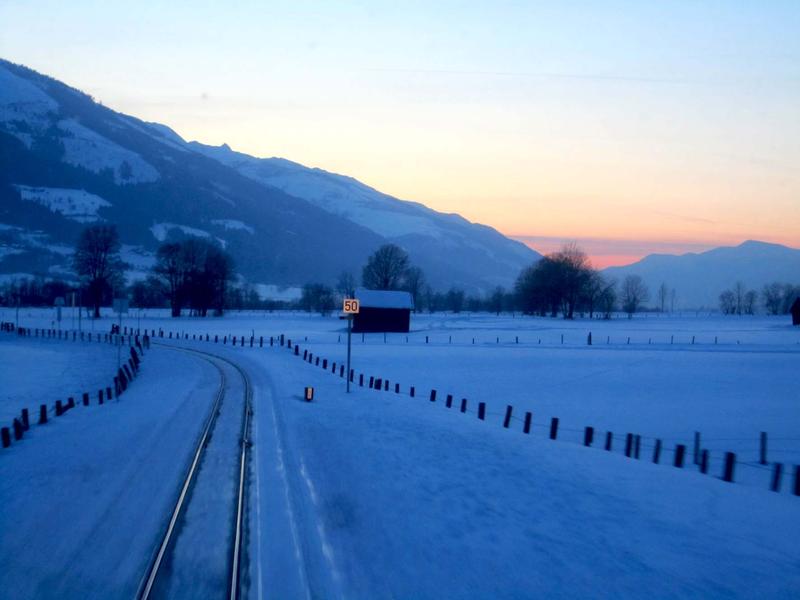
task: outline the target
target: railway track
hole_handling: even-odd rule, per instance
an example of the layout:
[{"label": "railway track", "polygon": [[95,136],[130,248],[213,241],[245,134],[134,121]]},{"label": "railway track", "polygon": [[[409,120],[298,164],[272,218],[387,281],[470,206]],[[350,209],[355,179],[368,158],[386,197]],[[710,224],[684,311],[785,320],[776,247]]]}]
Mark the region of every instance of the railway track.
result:
[{"label": "railway track", "polygon": [[[208,473],[203,473],[203,462],[215,437],[219,438],[218,445],[224,444],[225,430],[216,432],[222,412],[225,408],[227,391],[230,381],[225,367],[232,369],[241,377],[243,392],[241,427],[238,433],[235,476],[236,480],[231,510],[225,516],[226,523],[213,524],[218,532],[225,533],[227,549],[227,576],[225,582],[220,581],[221,574],[213,584],[213,589],[226,589],[226,597],[232,600],[239,598],[245,503],[247,466],[250,442],[249,437],[252,408],[252,385],[248,374],[239,365],[223,357],[203,351],[164,344],[158,344],[165,348],[198,356],[216,368],[220,375],[220,384],[199,438],[162,536],[139,586],[137,597],[143,600],[174,595],[170,592],[172,584],[171,580],[180,569],[181,556],[176,556],[176,545],[182,533],[182,520],[190,510],[191,502],[202,503],[206,499],[197,497],[198,486],[214,489],[215,495],[224,496],[221,492],[217,495],[217,488],[223,484],[210,478],[219,475],[219,464],[212,465]],[[199,575],[196,564],[190,564],[182,570]],[[202,540],[202,546],[219,544],[219,539]],[[206,505],[199,509],[204,518],[215,511],[208,511]],[[231,457],[227,456],[222,461],[216,456],[215,463],[226,463]],[[222,418],[232,422],[233,416],[229,411]],[[228,431],[226,436],[231,437],[232,431]]]}]

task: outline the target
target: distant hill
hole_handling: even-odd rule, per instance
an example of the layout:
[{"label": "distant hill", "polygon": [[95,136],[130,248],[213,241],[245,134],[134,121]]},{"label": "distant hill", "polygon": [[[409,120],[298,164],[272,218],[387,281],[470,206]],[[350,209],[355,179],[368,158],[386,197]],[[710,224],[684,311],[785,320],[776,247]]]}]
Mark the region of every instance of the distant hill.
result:
[{"label": "distant hill", "polygon": [[358,275],[368,256],[383,243],[394,242],[408,251],[413,263],[422,267],[431,285],[442,290],[454,285],[472,292],[487,291],[497,285],[511,286],[521,269],[539,258],[538,253],[486,226],[471,223],[457,215],[438,213],[421,204],[398,200],[352,179],[277,158],[262,159],[238,153],[225,146],[215,147],[185,141],[165,125],[148,123],[101,106],[88,95],[24,67],[0,60],[0,274],[35,274],[68,276],[71,247],[85,223],[110,222],[118,224],[124,246],[124,256],[141,277],[152,262],[159,242],[197,236],[216,240],[231,252],[241,273],[252,283],[290,287],[312,281],[333,283],[343,269]]},{"label": "distant hill", "polygon": [[760,292],[765,284],[777,281],[800,285],[800,250],[781,245],[755,241],[747,241],[735,247],[722,247],[699,253],[689,253],[682,255],[652,254],[633,264],[621,267],[609,267],[602,272],[606,275],[621,281],[628,274],[640,275],[651,289],[651,305],[655,305],[656,289],[664,282],[671,288],[676,288],[678,306],[682,308],[717,308],[720,293],[740,281]]}]

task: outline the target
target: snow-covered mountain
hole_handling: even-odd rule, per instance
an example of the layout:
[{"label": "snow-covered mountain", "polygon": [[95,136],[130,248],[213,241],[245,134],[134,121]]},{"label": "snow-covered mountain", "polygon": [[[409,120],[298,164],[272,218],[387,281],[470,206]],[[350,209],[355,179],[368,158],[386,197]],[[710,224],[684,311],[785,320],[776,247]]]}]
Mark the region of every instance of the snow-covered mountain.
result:
[{"label": "snow-covered mountain", "polygon": [[662,282],[676,290],[678,306],[682,308],[718,308],[720,293],[740,281],[750,288],[760,292],[764,285],[775,281],[800,285],[800,250],[781,245],[755,241],[747,241],[735,247],[722,247],[699,253],[689,253],[681,255],[652,254],[633,264],[621,267],[608,267],[603,274],[621,281],[626,275],[633,274],[641,276],[649,287],[651,296],[651,304],[655,304],[656,291]]},{"label": "snow-covered mountain", "polygon": [[351,178],[310,168],[279,158],[261,159],[232,151],[228,146],[213,147],[186,141],[169,128],[112,111],[81,92],[24,67],[0,60],[0,274],[69,274],[69,249],[87,222],[117,223],[125,246],[125,258],[144,273],[160,241],[195,235],[216,240],[232,253],[242,274],[255,284],[296,285],[311,281],[333,282],[343,269],[358,274],[368,255],[383,243],[393,241],[407,250],[413,263],[422,267],[434,288],[457,286],[473,291],[487,290],[496,285],[510,286],[521,269],[540,256],[519,242],[508,239],[491,228],[383,194]]}]

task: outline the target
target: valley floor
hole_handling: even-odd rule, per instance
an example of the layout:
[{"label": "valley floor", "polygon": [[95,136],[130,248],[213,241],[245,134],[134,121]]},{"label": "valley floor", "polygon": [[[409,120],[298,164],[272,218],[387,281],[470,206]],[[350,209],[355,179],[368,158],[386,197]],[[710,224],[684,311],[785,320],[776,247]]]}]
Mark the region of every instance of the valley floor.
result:
[{"label": "valley floor", "polygon": [[[258,348],[258,338],[284,334],[305,350],[342,364],[345,338],[340,320],[297,314],[241,313],[218,319],[171,319],[149,311],[140,321],[130,314],[123,326],[189,333],[189,340],[159,340],[225,355],[250,372],[255,388],[245,587],[248,597],[436,598],[595,597],[792,597],[800,587],[800,499],[790,494],[791,473],[787,473],[781,494],[768,491],[769,470],[756,465],[759,432],[769,432],[769,461],[800,463],[797,359],[800,355],[800,332],[775,319],[682,316],[601,322],[459,315],[414,317],[414,333],[354,337],[353,369],[390,380],[389,393],[357,387],[348,395],[339,376],[307,363],[281,346]],[[75,411],[0,452],[0,589],[20,590],[18,597],[131,597],[179,476],[163,457],[189,452],[214,388],[213,375],[197,361],[159,346],[147,355],[141,375],[118,404]],[[690,443],[696,430],[712,457],[710,474],[650,462],[654,438],[663,439],[667,464],[676,443]],[[20,364],[36,370],[23,353],[5,352],[4,378],[23,395],[31,380],[13,376]],[[645,435],[641,461],[624,457],[620,445],[626,432]],[[738,452],[736,484],[719,479],[722,451]],[[518,419],[503,429],[502,418],[509,403],[518,417],[533,412],[534,430],[526,436]],[[43,326],[51,318],[50,311],[25,311],[26,326]],[[580,445],[586,424],[598,428],[595,448]],[[611,453],[597,448],[606,429],[617,434]],[[562,419],[558,442],[546,438],[551,416]],[[222,336],[246,335],[245,348],[221,344]],[[191,341],[199,333],[221,336],[219,343]],[[476,402],[487,402],[487,420],[475,417]],[[302,402],[303,387],[315,387],[315,401]],[[470,403],[466,415],[456,410],[462,396]],[[455,408],[445,408],[445,395],[454,394]],[[429,402],[430,388],[437,388],[437,402]],[[93,324],[105,332],[111,319]],[[3,335],[3,345],[20,341]]]}]

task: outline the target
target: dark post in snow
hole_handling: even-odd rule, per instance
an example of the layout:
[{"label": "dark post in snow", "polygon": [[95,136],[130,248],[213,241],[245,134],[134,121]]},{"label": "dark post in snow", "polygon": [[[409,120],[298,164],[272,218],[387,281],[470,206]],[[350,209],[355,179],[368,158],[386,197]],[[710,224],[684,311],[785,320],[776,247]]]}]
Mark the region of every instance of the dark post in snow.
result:
[{"label": "dark post in snow", "polygon": [[14,438],[17,442],[23,438],[24,430],[21,422],[16,418],[14,418],[13,421]]},{"label": "dark post in snow", "polygon": [[2,439],[2,447],[5,448],[9,447],[11,443],[10,431],[8,427],[2,427],[0,430],[0,436]]},{"label": "dark post in snow", "polygon": [[685,445],[680,444],[676,445],[674,461],[674,466],[679,468],[683,468],[685,451],[686,448]]},{"label": "dark post in snow", "polygon": [[88,392],[84,392],[82,395],[82,399],[84,407],[85,406],[89,406],[89,394]]},{"label": "dark post in snow", "polygon": [[452,405],[453,398],[452,394],[447,394],[446,399],[446,407],[451,409]]},{"label": "dark post in snow", "polygon": [[590,426],[586,426],[584,434],[584,446],[590,447],[592,444],[594,436],[594,428]]},{"label": "dark post in snow", "polygon": [[462,413],[466,413],[467,409],[467,400],[466,398],[462,398],[460,408],[460,412]]},{"label": "dark post in snow", "polygon": [[57,416],[61,416],[64,412],[61,400],[56,400],[55,407],[55,415]]},{"label": "dark post in snow", "polygon": [[553,417],[551,420],[549,435],[550,440],[557,440],[557,435],[559,422],[559,418]]},{"label": "dark post in snow", "polygon": [[511,405],[507,405],[503,424],[504,428],[509,428],[512,415],[513,408]]},{"label": "dark post in snow", "polygon": [[604,449],[607,451],[611,451],[612,449],[613,437],[613,433],[610,431],[606,431],[605,445]]},{"label": "dark post in snow", "polygon": [[726,481],[733,484],[733,469],[736,465],[736,455],[732,452],[725,452],[725,465],[722,470],[722,481]]},{"label": "dark post in snow", "polygon": [[782,475],[783,467],[782,463],[775,462],[774,466],[773,475],[771,481],[771,485],[770,487],[771,491],[778,492],[780,491]]},{"label": "dark post in snow", "polygon": [[103,404],[103,395],[104,393],[102,389],[99,389],[98,392],[98,404],[101,405]]},{"label": "dark post in snow", "polygon": [[793,492],[795,496],[800,496],[800,465],[795,465],[794,482],[794,487]]},{"label": "dark post in snow", "polygon": [[662,445],[662,443],[660,439],[656,439],[653,457],[653,463],[658,464],[659,464]]},{"label": "dark post in snow", "polygon": [[39,415],[39,419],[38,423],[41,425],[42,424],[46,424],[48,419],[47,416],[47,408],[46,404],[41,404],[40,407]]},{"label": "dark post in snow", "polygon": [[434,389],[432,389],[430,393],[430,402],[435,402],[436,400],[436,390]]},{"label": "dark post in snow", "polygon": [[410,395],[411,397],[415,397],[415,388],[414,386],[410,386]]},{"label": "dark post in snow", "polygon": [[694,431],[693,457],[693,461],[695,465],[699,464],[700,458],[700,446],[701,444],[700,437],[701,439],[700,432]]},{"label": "dark post in snow", "polygon": [[709,450],[705,449],[701,451],[700,465],[700,469],[701,473],[706,474],[708,473],[709,461]]},{"label": "dark post in snow", "polygon": [[29,411],[26,407],[21,410],[21,420],[24,430],[28,430],[30,426],[29,421]]},{"label": "dark post in snow", "polygon": [[625,456],[630,458],[632,454],[633,436],[631,433],[626,434],[625,447]]},{"label": "dark post in snow", "polygon": [[481,420],[485,420],[485,402],[480,402],[478,406],[478,418]]}]

